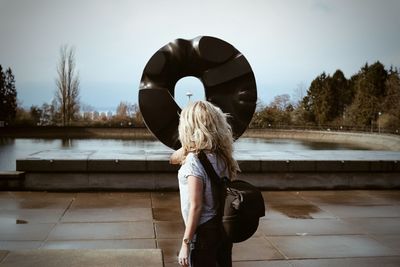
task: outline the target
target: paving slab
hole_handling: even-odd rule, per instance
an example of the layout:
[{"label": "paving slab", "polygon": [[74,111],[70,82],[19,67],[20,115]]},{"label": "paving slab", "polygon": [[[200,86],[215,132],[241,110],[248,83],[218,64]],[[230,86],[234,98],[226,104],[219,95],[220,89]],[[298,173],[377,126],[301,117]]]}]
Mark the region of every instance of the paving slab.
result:
[{"label": "paving slab", "polygon": [[6,255],[10,252],[5,250],[4,250],[0,250],[0,264],[2,261],[4,257],[5,259]]},{"label": "paving slab", "polygon": [[14,251],[23,250],[27,250],[38,249],[42,246],[43,242],[41,241],[2,241],[4,240],[0,241],[0,249],[3,250]]},{"label": "paving slab", "polygon": [[275,260],[261,261],[257,261],[253,260],[251,261],[241,261],[233,262],[233,267],[292,267],[292,266],[288,261],[284,260]]},{"label": "paving slab", "polygon": [[182,238],[178,238],[180,239],[157,239],[157,248],[160,248],[163,252],[164,259],[164,263],[169,264],[173,264],[178,267],[178,257],[179,251],[181,247],[182,242]]},{"label": "paving slab", "polygon": [[15,240],[19,240],[40,241],[45,240],[52,229],[54,228],[55,224],[48,223],[36,224],[16,224],[15,220],[7,222],[2,218],[0,221],[0,234],[1,240],[9,240],[7,241]]},{"label": "paving slab", "polygon": [[116,207],[114,208],[96,208],[76,209],[72,209],[67,211],[62,218],[61,222],[112,222],[145,221],[152,221],[152,212],[151,208],[140,208]]},{"label": "paving slab", "polygon": [[61,198],[53,198],[48,196],[44,196],[40,198],[34,198],[16,197],[12,195],[7,196],[9,197],[0,197],[0,209],[5,210],[28,209],[66,209],[70,205],[74,198],[69,197]]},{"label": "paving slab", "polygon": [[311,235],[332,235],[361,234],[362,230],[358,229],[357,225],[346,223],[341,220],[337,219],[297,219],[293,220],[283,219],[275,219],[271,220],[261,220],[259,225],[259,229],[267,236],[278,236],[289,235],[293,236],[300,235],[298,236]]},{"label": "paving slab", "polygon": [[46,249],[145,249],[156,248],[156,243],[154,239],[128,239],[126,240],[77,240],[67,241],[69,240],[61,241],[48,241],[43,244],[41,248]]},{"label": "paving slab", "polygon": [[400,217],[396,217],[398,218],[349,218],[343,219],[347,222],[356,227],[365,233],[370,234],[399,234],[400,236]]},{"label": "paving slab", "polygon": [[156,238],[162,238],[160,239],[171,238],[182,238],[182,234],[183,234],[185,229],[184,224],[183,222],[169,221],[157,221],[159,222],[155,222],[155,228]]},{"label": "paving slab", "polygon": [[153,208],[153,217],[155,221],[182,221],[182,217],[180,209],[179,210],[169,207],[170,208],[164,207],[166,208]]},{"label": "paving slab", "polygon": [[49,266],[65,267],[78,266],[97,266],[126,266],[161,267],[163,266],[161,249],[142,249],[138,250],[130,249],[119,249],[117,250],[44,250],[16,251],[10,252],[0,264],[1,267],[14,266],[24,267],[27,266],[40,266],[44,267]]},{"label": "paving slab", "polygon": [[151,201],[150,192],[88,192],[86,193],[77,193],[76,197],[71,205],[71,209],[80,209],[103,208],[117,208],[115,207],[124,208],[147,208],[151,207]]},{"label": "paving slab", "polygon": [[400,254],[400,235],[398,234],[392,234],[388,235],[372,235],[372,237],[380,243],[396,251]]},{"label": "paving slab", "polygon": [[11,221],[16,222],[18,219],[27,223],[57,223],[62,216],[65,210],[63,209],[26,209],[4,210],[0,209],[0,222],[5,220],[7,224]]},{"label": "paving slab", "polygon": [[374,267],[379,266],[392,267],[396,267],[400,266],[400,257],[383,257],[371,258],[368,257],[364,258],[357,258],[335,259],[314,259],[302,260],[288,261],[294,267],[342,267]]},{"label": "paving slab", "polygon": [[392,190],[384,190],[378,191],[374,190],[376,191],[367,191],[368,194],[375,204],[376,205],[382,204],[383,205],[400,205],[400,191]]},{"label": "paving slab", "polygon": [[303,191],[299,192],[299,197],[305,200],[313,203],[318,205],[327,204],[338,204],[369,205],[380,205],[388,202],[374,197],[369,194],[369,191],[357,190],[350,190],[352,191],[344,190],[336,190],[334,191]]},{"label": "paving slab", "polygon": [[239,243],[235,243],[232,250],[232,260],[235,261],[263,260],[284,259],[284,257],[269,241],[262,237],[254,237],[256,238],[251,238],[243,242]]},{"label": "paving slab", "polygon": [[380,205],[382,206],[360,205],[320,205],[319,207],[324,210],[338,217],[343,218],[366,218],[371,217],[369,218],[380,217],[400,217],[400,206],[386,206]]},{"label": "paving slab", "polygon": [[49,240],[82,240],[115,239],[123,239],[146,238],[155,238],[154,234],[153,223],[145,222],[128,222],[106,223],[66,223],[58,224],[49,235]]},{"label": "paving slab", "polygon": [[395,251],[384,246],[368,236],[356,235],[332,235],[330,236],[291,236],[267,237],[271,242],[276,245],[281,252],[290,259],[317,258],[360,257],[369,257],[373,256],[377,257],[386,256],[394,256],[398,254]]},{"label": "paving slab", "polygon": [[176,193],[178,192],[152,192],[151,195],[151,199],[152,207],[155,208],[163,208],[176,209],[180,209],[180,199],[179,194]]}]

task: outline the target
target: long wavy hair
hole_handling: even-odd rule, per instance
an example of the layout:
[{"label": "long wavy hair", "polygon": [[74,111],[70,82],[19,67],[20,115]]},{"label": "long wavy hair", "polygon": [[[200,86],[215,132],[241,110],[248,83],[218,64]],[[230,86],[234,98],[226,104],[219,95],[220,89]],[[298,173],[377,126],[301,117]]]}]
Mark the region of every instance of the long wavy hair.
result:
[{"label": "long wavy hair", "polygon": [[183,162],[186,156],[189,152],[199,153],[200,149],[214,153],[225,162],[225,167],[228,171],[230,179],[234,179],[238,171],[240,171],[237,161],[233,157],[233,143],[232,130],[227,120],[228,115],[222,112],[222,110],[209,102],[205,101],[197,101],[190,104],[182,110],[178,129],[179,133],[179,138],[182,145],[184,156]]}]

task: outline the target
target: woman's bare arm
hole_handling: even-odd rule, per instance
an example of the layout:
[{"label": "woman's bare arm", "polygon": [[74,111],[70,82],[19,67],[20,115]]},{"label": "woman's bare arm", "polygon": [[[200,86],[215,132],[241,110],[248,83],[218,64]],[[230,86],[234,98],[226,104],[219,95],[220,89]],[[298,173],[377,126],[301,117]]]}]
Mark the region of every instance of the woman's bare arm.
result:
[{"label": "woman's bare arm", "polygon": [[189,176],[188,179],[189,198],[190,206],[187,223],[185,231],[184,238],[192,239],[197,227],[198,223],[201,213],[203,202],[203,181],[198,178],[194,176]]},{"label": "woman's bare arm", "polygon": [[202,180],[194,176],[188,176],[188,183],[189,197],[190,207],[188,217],[179,255],[179,260],[182,266],[188,266],[189,264],[188,260],[189,252],[189,245],[183,240],[192,240],[196,230],[198,224],[202,209],[203,203],[202,204],[203,198],[203,185]]}]

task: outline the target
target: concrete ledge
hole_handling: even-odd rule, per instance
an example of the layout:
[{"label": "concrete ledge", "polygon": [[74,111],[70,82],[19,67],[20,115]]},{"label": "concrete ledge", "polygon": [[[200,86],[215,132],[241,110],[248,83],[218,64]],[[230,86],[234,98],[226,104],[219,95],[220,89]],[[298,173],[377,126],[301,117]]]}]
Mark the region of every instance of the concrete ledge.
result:
[{"label": "concrete ledge", "polygon": [[1,171],[0,174],[0,189],[11,189],[16,190],[22,188],[24,184],[25,174],[25,172],[19,171]]},{"label": "concrete ledge", "polygon": [[44,267],[51,266],[63,267],[78,266],[92,267],[105,266],[126,266],[161,267],[163,266],[163,259],[161,249],[109,249],[87,250],[76,249],[68,250],[53,250],[37,249],[39,250],[13,251],[6,254],[0,264],[0,267],[13,266],[25,267],[30,266],[40,266]]},{"label": "concrete ledge", "polygon": [[[32,190],[44,190],[49,191],[53,190],[62,191],[93,190],[178,190],[177,173],[168,173],[66,173],[29,173],[26,178],[25,185],[25,189]],[[238,179],[246,180],[250,182],[261,189],[276,189],[280,190],[287,189],[366,189],[372,188],[379,189],[389,189],[400,188],[400,173],[388,172],[376,173],[358,172],[269,172],[262,172],[258,173],[247,173],[239,174]]]},{"label": "concrete ledge", "polygon": [[177,174],[170,172],[168,173],[30,173],[26,176],[24,188],[28,190],[52,190],[65,191],[88,190],[178,190]]},{"label": "concrete ledge", "polygon": [[[308,151],[266,152],[242,151],[237,157],[239,165],[242,171],[238,178],[248,180],[259,187],[265,189],[322,189],[345,188],[351,189],[360,188],[400,188],[400,152],[376,151]],[[18,171],[22,171],[26,174],[21,188],[28,190],[169,190],[178,190],[177,173],[179,166],[175,165],[170,165],[168,161],[170,152],[149,152],[121,153],[115,152],[106,154],[93,151],[75,151],[71,152],[49,151],[43,151],[33,154],[30,158],[18,159],[16,163]]]},{"label": "concrete ledge", "polygon": [[264,190],[312,190],[347,189],[391,189],[400,188],[400,173],[377,173],[355,172],[341,172],[343,173],[327,172],[320,173],[314,172],[307,172],[297,173],[289,172],[287,173],[268,173],[246,174],[240,175],[240,179],[245,180]]},{"label": "concrete ledge", "polygon": [[[179,165],[172,165],[166,160],[88,160],[65,160],[21,159],[16,162],[17,170],[25,172],[55,173],[58,172],[84,172],[91,173],[104,172],[115,173],[138,172],[178,172]],[[272,172],[368,172],[400,172],[400,161],[387,159],[389,160],[238,160],[240,168],[243,173]]]}]

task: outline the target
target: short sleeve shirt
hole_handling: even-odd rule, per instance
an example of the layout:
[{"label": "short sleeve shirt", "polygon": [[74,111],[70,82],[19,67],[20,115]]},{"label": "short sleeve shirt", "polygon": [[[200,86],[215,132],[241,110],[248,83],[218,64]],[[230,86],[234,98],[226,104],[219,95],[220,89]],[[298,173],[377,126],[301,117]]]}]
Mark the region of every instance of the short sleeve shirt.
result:
[{"label": "short sleeve shirt", "polygon": [[[217,211],[215,210],[213,198],[212,199],[211,183],[209,178],[206,172],[196,154],[190,152],[187,156],[185,161],[180,168],[178,172],[178,177],[180,193],[181,210],[185,225],[187,222],[190,206],[188,190],[188,176],[194,176],[202,181],[203,185],[203,202],[202,209],[199,221],[199,225],[204,223],[211,219],[216,215]],[[226,176],[225,165],[221,159],[220,161],[215,154],[211,153],[206,153],[209,160],[220,177]]]}]

